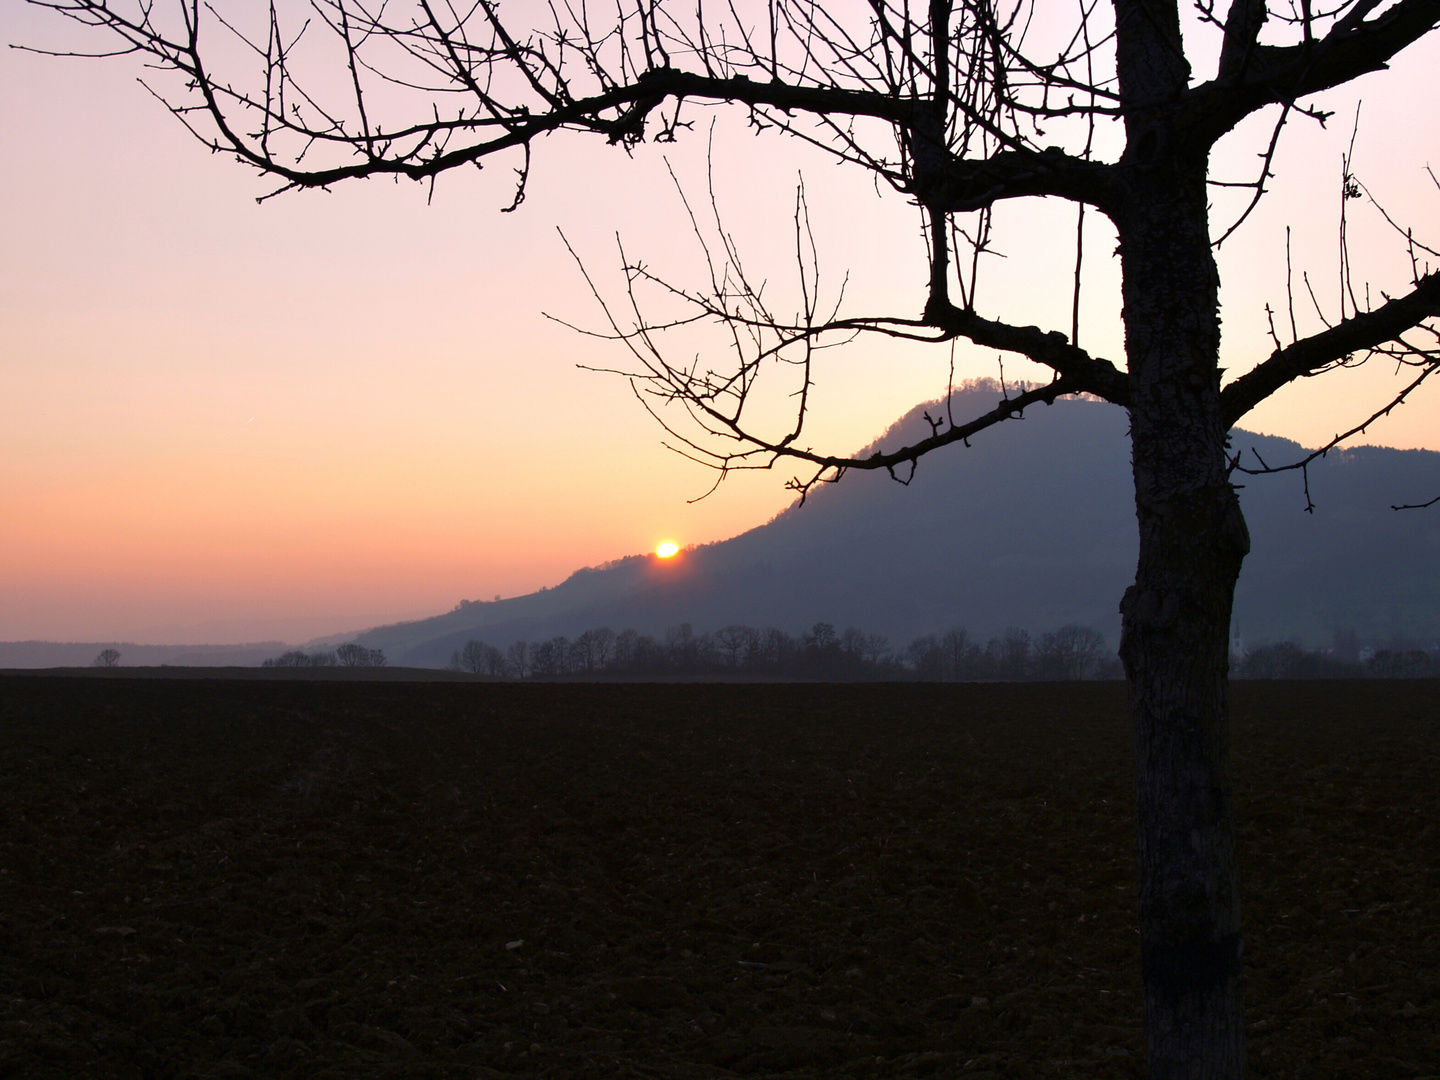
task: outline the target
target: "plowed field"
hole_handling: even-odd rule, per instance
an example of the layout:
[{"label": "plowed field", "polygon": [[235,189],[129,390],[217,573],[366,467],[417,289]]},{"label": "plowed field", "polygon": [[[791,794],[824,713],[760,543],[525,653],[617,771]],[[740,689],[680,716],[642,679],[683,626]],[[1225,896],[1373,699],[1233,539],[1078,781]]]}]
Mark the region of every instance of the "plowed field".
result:
[{"label": "plowed field", "polygon": [[[32,1078],[367,1077],[1139,1077],[1142,1073],[1129,739],[1120,684],[884,686],[555,685],[7,676],[0,691],[0,1075]],[[1251,1072],[1254,1077],[1412,1078],[1440,1075],[1440,691],[1433,681],[1236,685],[1234,755],[1244,894]]]}]

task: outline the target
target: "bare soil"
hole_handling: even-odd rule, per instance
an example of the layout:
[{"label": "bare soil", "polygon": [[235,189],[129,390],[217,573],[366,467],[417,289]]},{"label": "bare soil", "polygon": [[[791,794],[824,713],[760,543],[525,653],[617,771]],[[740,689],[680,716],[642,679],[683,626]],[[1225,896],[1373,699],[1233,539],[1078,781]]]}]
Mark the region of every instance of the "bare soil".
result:
[{"label": "bare soil", "polygon": [[[0,693],[0,1075],[31,1078],[376,1077],[1138,1077],[1143,1075],[1129,742],[1123,687],[1115,684],[778,686],[497,684],[5,676]],[[1234,762],[1244,890],[1251,1074],[1256,1077],[1440,1077],[1440,683],[1395,681],[1238,684],[1234,690]]]}]

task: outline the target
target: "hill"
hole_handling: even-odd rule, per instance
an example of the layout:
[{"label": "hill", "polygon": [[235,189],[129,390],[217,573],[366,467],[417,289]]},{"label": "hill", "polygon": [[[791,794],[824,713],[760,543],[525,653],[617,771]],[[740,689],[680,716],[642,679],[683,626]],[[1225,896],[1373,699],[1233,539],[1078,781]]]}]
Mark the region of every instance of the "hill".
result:
[{"label": "hill", "polygon": [[[893,645],[958,624],[982,639],[1014,625],[1036,631],[1076,622],[1102,631],[1113,647],[1119,636],[1118,600],[1133,576],[1136,542],[1124,412],[1089,400],[1065,399],[980,435],[969,448],[956,446],[924,459],[908,487],[882,474],[853,472],[767,523],[729,540],[690,549],[670,561],[640,555],[578,571],[557,587],[497,602],[465,602],[440,617],[373,629],[359,636],[360,643],[384,650],[394,664],[440,665],[470,637],[498,645],[578,633],[602,625],[658,635],[684,621],[703,631],[734,623],[798,630],[820,620],[888,635]],[[1328,644],[1335,629],[1354,628],[1362,642],[1440,637],[1440,512],[1393,513],[1390,505],[1440,493],[1440,453],[1363,447],[1317,459],[1308,472],[1315,511],[1308,514],[1299,472],[1247,478],[1241,496],[1253,546],[1237,589],[1236,630],[1249,642],[1294,639],[1312,646]],[[1236,430],[1231,445],[1254,465],[1253,450],[1271,465],[1296,460],[1306,452],[1295,442]],[[902,417],[876,444],[891,447],[929,432],[922,415],[932,402]],[[975,415],[998,390],[984,382],[955,393],[954,414]]]}]

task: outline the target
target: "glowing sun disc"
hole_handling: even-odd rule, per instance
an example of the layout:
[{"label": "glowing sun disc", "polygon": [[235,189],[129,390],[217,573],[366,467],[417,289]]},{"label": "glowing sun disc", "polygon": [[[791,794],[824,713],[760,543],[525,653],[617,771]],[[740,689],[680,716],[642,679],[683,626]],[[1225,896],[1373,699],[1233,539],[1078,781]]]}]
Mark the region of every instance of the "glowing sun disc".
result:
[{"label": "glowing sun disc", "polygon": [[676,555],[680,550],[678,545],[673,542],[667,541],[658,545],[655,552],[657,556],[663,559],[667,559]]}]

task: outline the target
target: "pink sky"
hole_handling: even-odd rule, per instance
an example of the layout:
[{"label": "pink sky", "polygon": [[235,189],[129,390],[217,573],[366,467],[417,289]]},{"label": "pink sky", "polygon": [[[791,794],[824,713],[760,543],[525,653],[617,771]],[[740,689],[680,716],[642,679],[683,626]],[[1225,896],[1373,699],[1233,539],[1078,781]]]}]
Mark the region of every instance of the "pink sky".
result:
[{"label": "pink sky", "polygon": [[[555,230],[558,225],[601,276],[614,270],[614,237],[681,279],[694,268],[659,149],[644,146],[633,159],[596,142],[560,137],[540,145],[531,195],[519,212],[504,216],[506,167],[442,179],[430,206],[419,186],[371,182],[255,203],[267,183],[227,159],[209,156],[135,82],[135,64],[50,59],[7,50],[0,71],[0,247],[0,640],[288,641],[447,610],[458,600],[525,593],[581,567],[654,547],[661,539],[703,544],[761,524],[788,503],[787,470],[737,477],[697,504],[712,477],[668,451],[622,379],[576,368],[621,362],[614,350],[545,319],[543,312],[595,327],[599,317]],[[745,249],[786,281],[795,172],[803,166],[826,265],[850,270],[855,308],[909,313],[921,303],[924,275],[913,210],[869,183],[776,139],[755,140],[732,124],[716,134],[722,204]],[[1284,226],[1294,227],[1294,258],[1333,296],[1339,171],[1356,93],[1329,102],[1340,111],[1327,132],[1299,125],[1281,149],[1274,195],[1221,254],[1227,361],[1238,372],[1269,353],[1262,304],[1284,302]],[[1366,84],[1356,169],[1375,194],[1437,247],[1440,197],[1422,167],[1439,163],[1440,87],[1432,47],[1425,46]],[[831,357],[817,396],[811,443],[838,452],[861,447],[914,404],[944,392],[949,352],[867,343]],[[1004,250],[979,298],[984,313],[1068,331],[1068,280],[1046,268],[1067,261],[1071,206],[1006,207]],[[1316,445],[1383,402],[1395,375],[1379,366],[1310,381],[1252,414],[1244,426]],[[1117,358],[1120,339],[1114,266],[1097,217],[1081,344]],[[1440,450],[1440,387],[1428,388],[1363,441]],[[1380,287],[1403,285],[1404,257],[1372,213],[1356,216],[1357,262]],[[11,4],[0,22],[7,41],[54,41],[53,20]],[[683,179],[700,190],[704,136],[667,149]],[[993,354],[960,350],[956,378],[996,374]],[[1250,170],[1256,134],[1236,136],[1225,163]],[[1025,364],[1006,362],[1006,376],[1025,378]]]}]

